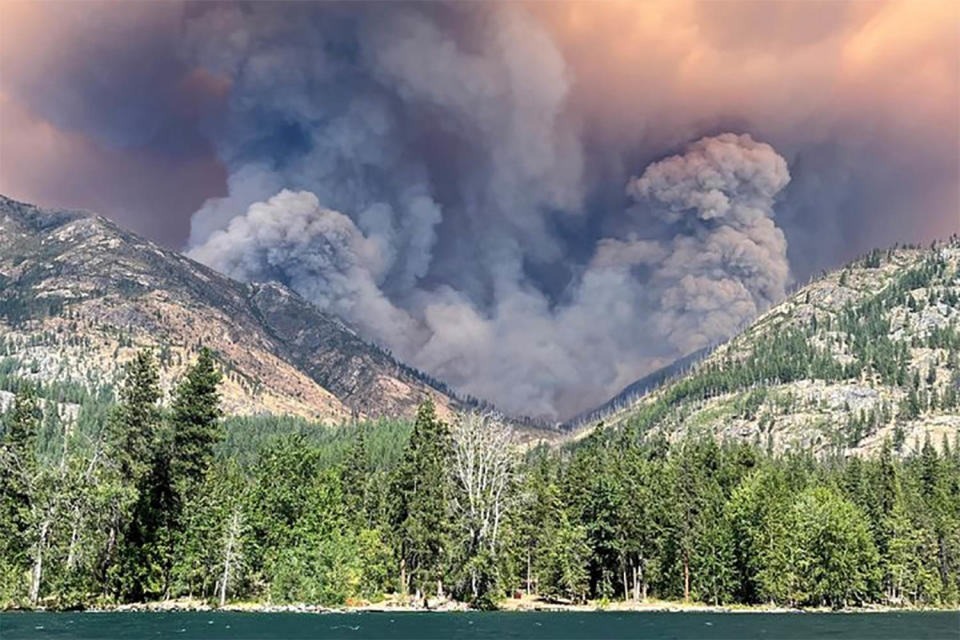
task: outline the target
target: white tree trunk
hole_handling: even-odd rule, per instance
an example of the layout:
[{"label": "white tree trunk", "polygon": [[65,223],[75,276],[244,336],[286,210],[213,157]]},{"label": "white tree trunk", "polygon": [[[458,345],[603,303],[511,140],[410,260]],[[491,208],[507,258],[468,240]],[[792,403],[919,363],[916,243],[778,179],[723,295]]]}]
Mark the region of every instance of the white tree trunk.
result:
[{"label": "white tree trunk", "polygon": [[34,553],[33,564],[31,572],[31,580],[29,597],[31,605],[36,605],[39,599],[39,593],[42,576],[43,566],[43,555],[49,529],[51,523],[49,517],[45,517],[41,522],[39,527],[38,538],[35,546]]},{"label": "white tree trunk", "polygon": [[484,548],[492,552],[496,552],[501,516],[505,509],[507,489],[513,477],[517,455],[512,429],[495,415],[471,412],[459,418],[452,431],[454,450],[454,474],[459,490],[454,502],[454,506],[464,526],[470,553],[476,553]]},{"label": "white tree trunk", "polygon": [[527,558],[527,575],[526,579],[527,587],[527,596],[531,595],[532,591],[532,585],[531,587],[532,579],[532,574],[531,576],[532,568],[532,563],[531,554],[528,549]]},{"label": "white tree trunk", "polygon": [[224,551],[223,556],[224,560],[222,573],[219,586],[219,601],[221,607],[225,606],[228,587],[231,576],[231,571],[238,560],[240,556],[237,549],[242,527],[242,514],[239,508],[235,508],[231,516],[225,537]]}]

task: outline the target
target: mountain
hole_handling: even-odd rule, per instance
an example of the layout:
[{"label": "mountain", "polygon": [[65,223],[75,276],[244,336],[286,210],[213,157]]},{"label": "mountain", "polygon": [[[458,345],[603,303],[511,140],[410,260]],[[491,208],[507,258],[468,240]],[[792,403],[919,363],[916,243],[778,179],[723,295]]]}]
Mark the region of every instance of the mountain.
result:
[{"label": "mountain", "polygon": [[163,384],[168,387],[204,344],[214,350],[225,372],[224,407],[228,413],[242,415],[262,413],[292,414],[333,423],[356,416],[368,417],[412,415],[418,402],[432,395],[441,414],[448,414],[462,404],[440,383],[394,359],[389,353],[365,340],[338,318],[324,313],[281,284],[243,284],[133,234],[98,216],[84,212],[43,209],[0,196],[0,391],[25,377],[64,389],[109,386],[118,381],[122,366],[139,347],[154,346],[160,359]]},{"label": "mountain", "polygon": [[[163,248],[90,213],[39,208],[0,196],[0,405],[23,378],[56,385],[65,399],[117,383],[123,365],[139,347],[155,346],[168,389],[203,344],[214,349],[225,372],[224,407],[230,415],[291,414],[334,424],[353,417],[410,416],[424,396],[432,396],[444,416],[465,405],[448,388],[366,341],[340,319],[323,312],[280,283],[239,283],[183,256]],[[608,402],[578,419],[567,434],[525,429],[533,439],[579,438],[598,422],[676,437],[691,430],[760,442],[779,450],[805,448],[853,453],[873,450],[888,436],[908,450],[929,435],[936,443],[960,430],[960,241],[956,239],[929,248],[905,247],[875,252],[798,290],[726,343],[690,355],[631,384]]]},{"label": "mountain", "polygon": [[887,437],[902,451],[912,450],[929,436],[937,447],[946,436],[953,440],[960,430],[960,242],[957,237],[929,248],[905,247],[873,252],[842,269],[820,277],[762,315],[737,336],[713,349],[695,355],[634,384],[573,428],[575,439],[590,431],[597,422],[675,438],[692,431],[757,442],[776,450],[807,449],[853,454],[875,451]]},{"label": "mountain", "polygon": [[701,359],[709,352],[709,348],[703,348],[682,357],[673,362],[654,371],[633,382],[625,387],[614,396],[601,405],[579,415],[570,420],[567,424],[574,425],[581,425],[603,419],[606,416],[631,405],[639,398],[656,389],[668,381],[680,375]]}]

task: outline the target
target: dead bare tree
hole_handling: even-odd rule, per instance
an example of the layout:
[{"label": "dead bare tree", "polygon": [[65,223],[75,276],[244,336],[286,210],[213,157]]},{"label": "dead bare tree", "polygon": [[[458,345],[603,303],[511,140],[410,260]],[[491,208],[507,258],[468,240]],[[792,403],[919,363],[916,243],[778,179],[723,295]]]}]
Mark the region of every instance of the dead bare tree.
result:
[{"label": "dead bare tree", "polygon": [[[471,558],[482,552],[488,552],[495,558],[501,521],[507,507],[508,490],[514,476],[518,458],[518,452],[512,428],[499,416],[492,413],[470,412],[459,417],[452,430],[454,449],[454,475],[458,487],[453,504],[467,535],[467,553]],[[479,589],[477,570],[471,570],[471,587],[475,597]]]},{"label": "dead bare tree", "polygon": [[223,556],[223,569],[219,584],[219,600],[221,608],[225,605],[228,587],[235,574],[241,558],[240,547],[240,542],[243,526],[243,514],[239,504],[234,507],[227,525],[224,537]]}]

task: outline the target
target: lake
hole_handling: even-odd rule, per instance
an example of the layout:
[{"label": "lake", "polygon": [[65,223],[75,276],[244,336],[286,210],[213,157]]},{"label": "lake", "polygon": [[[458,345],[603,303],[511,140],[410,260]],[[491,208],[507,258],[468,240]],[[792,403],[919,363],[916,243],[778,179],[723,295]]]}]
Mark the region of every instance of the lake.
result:
[{"label": "lake", "polygon": [[960,639],[960,612],[918,612],[854,614],[700,613],[538,612],[391,613],[302,614],[296,613],[177,612],[163,613],[17,613],[0,613],[0,637],[4,640],[67,638],[71,640],[125,638],[223,639],[386,638],[391,640],[443,638],[488,639],[516,638],[567,639],[634,638],[656,640],[695,638],[732,639],[768,638],[777,640],[827,638],[883,640]]}]

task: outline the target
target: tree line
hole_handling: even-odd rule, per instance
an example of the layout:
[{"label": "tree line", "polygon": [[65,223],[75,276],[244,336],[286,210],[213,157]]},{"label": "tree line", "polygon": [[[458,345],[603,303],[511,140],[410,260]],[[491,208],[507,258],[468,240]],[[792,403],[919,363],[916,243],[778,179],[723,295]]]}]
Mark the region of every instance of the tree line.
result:
[{"label": "tree line", "polygon": [[224,419],[219,406],[220,373],[213,353],[204,349],[176,386],[168,402],[163,401],[155,355],[143,350],[130,362],[115,401],[83,430],[70,420],[52,419],[57,406],[24,383],[0,422],[0,602],[5,606],[87,606],[186,597],[221,603],[238,600],[334,605],[397,595],[418,603],[445,596],[486,608],[522,592],[565,601],[661,598],[707,602],[841,607],[874,603],[922,605],[956,603],[960,592],[960,452],[945,439],[938,448],[928,441],[903,459],[889,442],[871,460],[800,452],[776,455],[751,444],[690,435],[671,441],[636,427],[596,429],[587,439],[564,447],[521,449],[510,427],[494,415],[474,412],[443,421],[427,399],[412,422],[363,423],[336,431],[287,419]]}]

